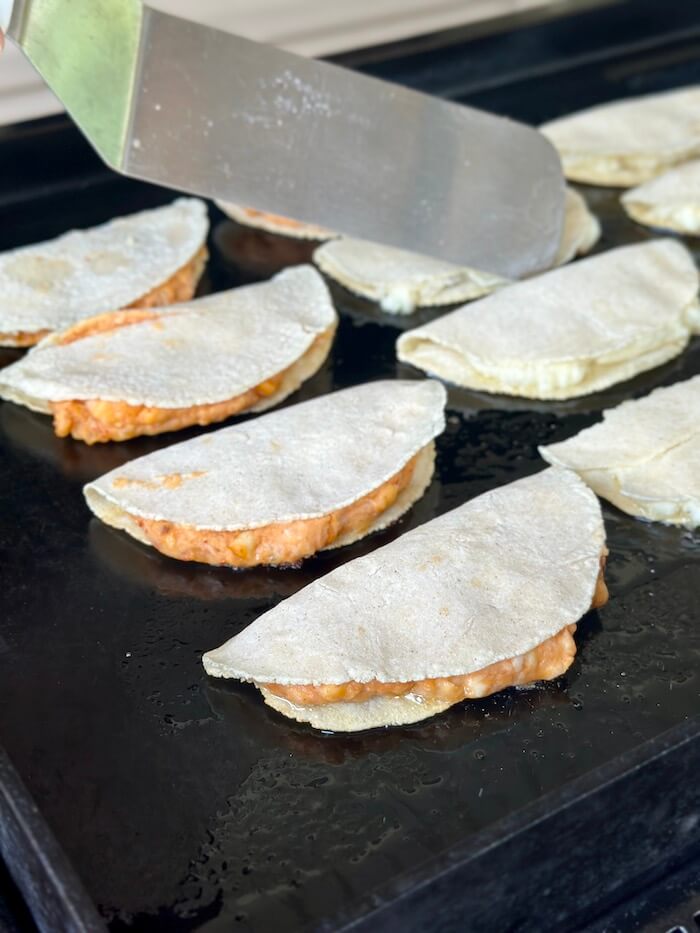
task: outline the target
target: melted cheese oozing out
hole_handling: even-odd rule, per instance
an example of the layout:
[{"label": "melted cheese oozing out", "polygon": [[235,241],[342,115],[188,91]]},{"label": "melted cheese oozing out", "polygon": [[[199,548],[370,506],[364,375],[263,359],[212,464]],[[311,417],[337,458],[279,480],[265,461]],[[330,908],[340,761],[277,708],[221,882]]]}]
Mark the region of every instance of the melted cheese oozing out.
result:
[{"label": "melted cheese oozing out", "polygon": [[582,383],[592,366],[585,361],[571,361],[560,363],[551,363],[540,366],[536,364],[518,364],[490,365],[483,360],[473,361],[474,368],[488,378],[494,378],[505,385],[532,391],[544,395],[557,390],[564,389]]},{"label": "melted cheese oozing out", "polygon": [[[202,247],[188,263],[182,267],[169,279],[129,305],[123,310],[161,307],[190,300],[194,294],[208,258],[207,247]],[[99,328],[94,330],[90,329],[95,323],[103,319],[108,320],[117,312],[110,312],[82,320],[64,332],[60,344],[69,343],[82,337],[101,332]],[[7,344],[22,348],[32,346],[49,335],[50,331],[45,329],[37,332],[19,332],[7,334],[0,334],[0,345]],[[124,325],[114,324],[109,327],[103,327],[102,330],[109,330]],[[135,323],[138,318],[124,323]]]},{"label": "melted cheese oozing out", "polygon": [[388,290],[386,294],[380,299],[380,307],[387,312],[397,314],[408,314],[413,312],[419,304],[419,296],[416,289],[412,289],[409,285],[396,285]]},{"label": "melted cheese oozing out", "polygon": [[651,499],[652,489],[648,490],[646,496],[628,487],[628,470],[622,469],[605,468],[596,470],[582,470],[579,475],[599,496],[608,500],[618,508],[630,515],[645,520],[692,529],[700,527],[700,501],[687,498],[680,498],[675,500]]},{"label": "melted cheese oozing out", "polygon": [[[576,646],[573,636],[577,624],[572,624],[524,654],[492,664],[479,671],[468,674],[414,681],[385,683],[375,680],[364,683],[352,681],[339,684],[309,685],[286,685],[263,683],[257,685],[297,706],[314,706],[342,702],[363,702],[375,697],[394,697],[409,696],[455,703],[465,699],[483,698],[511,686],[521,685],[557,678],[569,668],[576,654]],[[600,560],[600,569],[590,609],[600,608],[608,601],[608,593],[604,578],[604,571],[607,554],[606,549]]]},{"label": "melted cheese oozing out", "polygon": [[[194,425],[203,426],[220,421],[250,409],[262,400],[275,395],[289,372],[299,361],[288,368],[241,394],[221,402],[177,408],[166,408],[95,399],[50,402],[57,437],[71,437],[89,444],[126,440],[143,435],[151,435],[178,430]],[[319,347],[327,344],[333,339],[334,327],[316,337],[304,355],[312,354]],[[132,322],[122,322],[115,324],[119,327]]]},{"label": "melted cheese oozing out", "polygon": [[677,354],[689,338],[688,332],[698,326],[700,315],[697,311],[697,302],[693,301],[684,310],[680,321],[653,345],[647,340],[628,344],[624,351],[606,357],[602,356],[556,363],[517,363],[513,361],[501,364],[492,364],[480,359],[469,358],[469,363],[478,376],[492,384],[494,391],[534,398],[553,399],[569,396],[560,394],[570,392],[575,388],[579,390],[602,378],[609,379],[616,369],[631,360],[642,359],[647,355],[669,350],[665,359]]},{"label": "melted cheese oozing out", "polygon": [[644,520],[693,529],[700,527],[700,502],[689,499],[668,500],[647,498],[625,488],[625,471],[619,472],[613,470],[581,472],[582,477],[599,496],[607,499],[626,513]]},{"label": "melted cheese oozing out", "polygon": [[209,531],[163,521],[156,521],[131,516],[154,546],[165,555],[182,560],[244,568],[262,565],[279,566],[292,565],[331,545],[342,536],[365,533],[380,515],[393,505],[401,492],[410,484],[419,453],[387,481],[368,494],[346,507],[317,518],[272,524],[242,531]]},{"label": "melted cheese oozing out", "polygon": [[700,527],[700,502],[687,501],[679,502],[655,500],[628,500],[636,505],[639,516],[648,520],[692,529]]}]

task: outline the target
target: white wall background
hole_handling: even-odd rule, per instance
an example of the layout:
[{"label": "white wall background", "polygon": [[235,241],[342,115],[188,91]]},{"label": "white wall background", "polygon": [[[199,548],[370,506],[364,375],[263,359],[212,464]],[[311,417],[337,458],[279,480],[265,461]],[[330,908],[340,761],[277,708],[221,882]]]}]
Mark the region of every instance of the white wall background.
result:
[{"label": "white wall background", "polygon": [[[193,0],[151,0],[152,4],[174,13],[225,28],[256,40],[271,43],[305,55],[316,56],[369,46],[562,1],[560,0]],[[41,80],[13,46],[9,43],[0,59],[0,125],[36,117],[60,111],[60,105],[43,86]]]}]

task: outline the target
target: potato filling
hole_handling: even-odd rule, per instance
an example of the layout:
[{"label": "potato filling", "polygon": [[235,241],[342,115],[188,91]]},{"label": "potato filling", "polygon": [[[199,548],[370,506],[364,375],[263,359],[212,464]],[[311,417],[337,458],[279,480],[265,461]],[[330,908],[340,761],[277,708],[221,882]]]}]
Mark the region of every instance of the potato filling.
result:
[{"label": "potato filling", "polygon": [[46,329],[40,331],[32,332],[25,331],[0,334],[0,345],[16,347],[21,349],[33,346],[46,337],[52,332]]},{"label": "potato filling", "polygon": [[[310,685],[283,685],[271,683],[256,684],[275,696],[279,696],[297,706],[311,706],[342,702],[363,702],[376,697],[399,697],[409,695],[423,699],[456,702],[466,699],[479,699],[513,686],[554,679],[564,673],[570,666],[576,654],[576,644],[573,636],[577,624],[572,624],[524,654],[498,662],[470,674],[403,682],[386,683],[375,680],[365,683],[352,681],[340,684]],[[607,551],[601,558],[601,566],[591,607],[598,608],[607,602],[608,594],[603,575]]]},{"label": "potato filling", "polygon": [[409,484],[413,476],[418,454],[398,472],[375,490],[346,507],[317,518],[272,524],[241,531],[207,531],[163,521],[157,521],[131,516],[154,546],[166,555],[182,560],[243,568],[261,565],[291,565],[329,546],[342,536],[366,531],[379,516],[394,504],[399,495]]},{"label": "potato filling", "polygon": [[[62,345],[87,336],[131,323],[135,323],[143,318],[126,319],[120,324],[113,323],[108,326],[95,326],[100,321],[112,319],[115,314],[123,314],[129,309],[136,309],[162,307],[175,303],[187,301],[193,296],[204,269],[208,256],[207,247],[202,247],[188,263],[177,271],[169,279],[129,305],[125,311],[110,312],[92,317],[80,322],[64,332],[60,341]],[[0,345],[7,344],[22,348],[33,346],[49,334],[51,330],[45,329],[35,332],[25,331],[0,335]]]},{"label": "potato filling", "polygon": [[161,307],[190,300],[194,294],[207,262],[208,252],[206,246],[202,246],[189,262],[179,270],[169,279],[129,305],[128,308],[146,308]]},{"label": "potato filling", "polygon": [[252,221],[257,220],[264,220],[281,227],[287,227],[291,229],[295,229],[304,228],[305,224],[296,220],[279,215],[250,208],[243,208],[243,214]]},{"label": "potato filling", "polygon": [[[177,408],[165,408],[96,399],[51,402],[50,406],[54,419],[54,430],[58,437],[71,436],[88,444],[126,440],[142,435],[152,435],[196,425],[202,426],[221,421],[252,408],[262,400],[276,394],[292,367],[288,368],[234,398],[215,403]],[[311,353],[332,340],[333,328],[316,337],[306,353]],[[123,320],[124,311],[103,317],[114,318],[116,328],[136,321]],[[111,329],[100,325],[100,332]],[[157,320],[158,314],[152,314],[152,320]],[[99,322],[101,318],[94,318],[92,322]]]},{"label": "potato filling", "polygon": [[128,326],[146,321],[157,321],[161,315],[158,310],[140,309],[125,309],[114,312],[109,312],[82,320],[57,335],[55,341],[57,346],[66,346],[85,338],[112,331]]}]

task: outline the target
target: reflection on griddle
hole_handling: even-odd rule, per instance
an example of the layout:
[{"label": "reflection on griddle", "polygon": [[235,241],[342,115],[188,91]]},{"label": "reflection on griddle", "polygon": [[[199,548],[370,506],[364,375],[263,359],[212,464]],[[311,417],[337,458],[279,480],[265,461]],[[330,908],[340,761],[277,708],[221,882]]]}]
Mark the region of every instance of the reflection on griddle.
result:
[{"label": "reflection on griddle", "polygon": [[349,560],[370,552],[394,539],[407,530],[433,517],[437,496],[437,486],[433,485],[405,519],[386,530],[370,536],[351,546],[325,552],[304,562],[297,568],[260,568],[241,570],[175,560],[135,540],[125,532],[116,530],[93,517],[89,527],[90,548],[100,561],[129,583],[151,587],[168,598],[188,598],[209,601],[228,599],[256,599],[271,600],[290,596],[320,576],[324,575]]},{"label": "reflection on griddle", "polygon": [[[93,480],[128,462],[166,447],[221,428],[242,422],[255,415],[244,414],[204,427],[196,426],[183,430],[149,437],[143,436],[124,442],[89,445],[69,438],[62,439],[55,436],[51,417],[8,402],[0,404],[0,430],[12,445],[49,463],[60,470],[64,476],[86,482]],[[329,359],[317,373],[278,407],[284,407],[325,394],[333,389],[333,368]]]},{"label": "reflection on griddle", "polygon": [[296,239],[242,226],[231,220],[226,220],[218,224],[213,231],[212,240],[218,256],[227,266],[233,267],[238,276],[248,282],[268,277],[288,267],[311,262],[311,256],[320,242]]},{"label": "reflection on griddle", "polygon": [[4,403],[0,408],[0,430],[12,445],[49,463],[60,470],[64,476],[83,481],[89,481],[138,457],[154,451],[173,442],[174,435],[164,435],[157,438],[141,438],[125,443],[96,444],[92,446],[70,439],[60,439],[55,435],[50,417],[10,403]]},{"label": "reflection on griddle", "polygon": [[369,754],[380,754],[401,748],[407,740],[422,750],[441,752],[450,752],[508,729],[519,719],[531,717],[534,711],[568,705],[570,701],[562,680],[528,688],[510,689],[480,701],[466,701],[429,720],[410,726],[377,729],[351,734],[329,734],[320,732],[283,716],[265,704],[259,691],[251,685],[233,681],[209,679],[206,686],[206,696],[213,712],[239,734],[245,735],[254,743],[263,746],[280,745],[299,758],[331,765],[338,765],[349,759],[360,759]]},{"label": "reflection on griddle", "polygon": [[132,584],[151,587],[168,598],[188,598],[206,601],[217,601],[225,599],[270,599],[289,596],[309,583],[316,575],[315,571],[303,569],[275,570],[262,568],[246,571],[241,571],[175,560],[162,555],[155,549],[142,544],[123,532],[111,528],[97,519],[92,519],[89,528],[90,547],[100,561],[116,574]]},{"label": "reflection on griddle", "polygon": [[10,365],[18,361],[24,355],[24,351],[19,349],[5,348],[0,348],[0,369]]},{"label": "reflection on griddle", "polygon": [[606,570],[606,579],[612,598],[618,598],[639,586],[648,586],[661,576],[670,574],[687,565],[689,561],[700,557],[700,529],[692,531],[683,528],[633,519],[611,504],[603,501],[603,512],[609,541],[614,541]]}]

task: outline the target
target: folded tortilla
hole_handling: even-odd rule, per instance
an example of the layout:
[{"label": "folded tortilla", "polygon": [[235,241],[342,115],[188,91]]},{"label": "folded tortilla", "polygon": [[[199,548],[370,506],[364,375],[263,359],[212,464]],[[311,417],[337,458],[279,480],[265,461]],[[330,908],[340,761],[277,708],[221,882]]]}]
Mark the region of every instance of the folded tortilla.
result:
[{"label": "folded tortilla", "polygon": [[597,106],[544,124],[541,129],[559,151],[566,177],[570,180],[592,184],[629,187],[647,181],[670,167],[700,155],[700,85],[644,96]]},{"label": "folded tortilla", "polygon": [[273,234],[286,236],[300,239],[319,240],[324,240],[337,236],[334,232],[320,226],[299,221],[279,215],[258,210],[233,203],[217,201],[217,205],[226,215],[240,224],[262,230]]},{"label": "folded tortilla", "polygon": [[697,298],[698,273],[692,257],[682,245],[669,239],[618,248],[511,286],[402,335],[396,344],[399,359],[457,384],[489,392],[545,400],[573,398],[598,391],[666,362],[682,352],[700,321]]},{"label": "folded tortilla", "polygon": [[[313,258],[316,265],[326,274],[354,293],[378,303],[387,313],[408,314],[418,308],[444,305],[473,300],[508,284],[507,280],[491,274],[441,261],[433,258],[365,241],[343,237],[325,243],[316,250]],[[590,250],[600,237],[600,225],[578,192],[567,187],[565,220],[561,244],[554,265],[561,265]]]},{"label": "folded tortilla", "polygon": [[622,205],[630,217],[641,224],[667,229],[683,234],[700,235],[700,158],[674,168],[654,179],[625,193],[621,199]]},{"label": "folded tortilla", "polygon": [[0,345],[24,347],[33,345],[50,333],[65,328],[78,321],[105,312],[128,308],[161,306],[191,299],[208,258],[205,245],[208,229],[208,217],[205,204],[199,200],[182,198],[168,206],[131,215],[88,230],[70,232],[54,240],[13,250],[0,254]]},{"label": "folded tortilla", "polygon": [[593,490],[625,512],[636,517],[691,528],[700,527],[700,374],[689,380],[656,390],[644,398],[626,401],[614,409],[603,412],[603,421],[563,442],[539,448],[547,462],[574,470]]},{"label": "folded tortilla", "polygon": [[282,401],[320,368],[330,349],[338,319],[321,276],[310,266],[300,266],[281,273],[268,282],[228,291],[170,308],[113,313],[84,321],[43,341],[20,361],[0,371],[0,397],[53,416],[57,436],[71,436],[89,443],[117,440],[216,422],[244,411],[262,411]]},{"label": "folded tortilla", "polygon": [[253,682],[263,693],[266,702],[285,715],[323,730],[348,731],[421,721],[466,698],[482,697],[508,686],[555,678],[570,666],[576,650],[571,631],[586,611],[608,599],[601,574],[605,555],[605,533],[598,499],[572,472],[552,469],[492,491],[321,577],[268,612],[221,647],[203,655],[207,674]]},{"label": "folded tortilla", "polygon": [[239,567],[294,564],[318,551],[349,544],[396,521],[424,494],[434,470],[434,438],[444,430],[445,390],[438,382],[427,381],[380,381],[341,391],[170,447],[130,462],[85,487],[86,502],[99,518],[175,558]]}]

